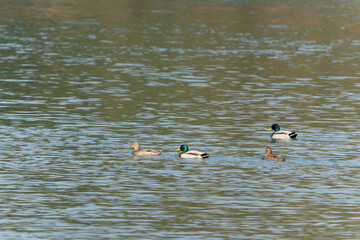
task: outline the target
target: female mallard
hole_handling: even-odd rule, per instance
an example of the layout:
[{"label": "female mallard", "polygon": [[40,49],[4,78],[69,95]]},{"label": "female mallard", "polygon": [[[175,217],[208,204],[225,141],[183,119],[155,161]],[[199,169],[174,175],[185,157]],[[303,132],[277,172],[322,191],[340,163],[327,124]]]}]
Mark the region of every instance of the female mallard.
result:
[{"label": "female mallard", "polygon": [[285,161],[285,158],[282,157],[273,153],[272,152],[271,148],[269,147],[267,147],[264,153],[265,155],[266,153],[265,159],[269,160],[284,161]]},{"label": "female mallard", "polygon": [[150,155],[157,155],[161,154],[161,152],[157,150],[151,149],[145,149],[139,150],[140,148],[140,144],[137,142],[135,142],[131,144],[128,148],[134,148],[133,152],[132,150],[133,155],[137,156]]},{"label": "female mallard", "polygon": [[204,158],[208,158],[209,156],[209,154],[207,153],[195,150],[189,150],[188,146],[184,145],[181,145],[180,148],[176,149],[176,151],[183,151],[178,155],[182,158],[200,158],[200,159]]},{"label": "female mallard", "polygon": [[276,123],[272,125],[268,130],[274,130],[274,131],[271,136],[272,138],[277,139],[295,139],[297,135],[295,132],[291,131],[280,131],[280,126]]}]

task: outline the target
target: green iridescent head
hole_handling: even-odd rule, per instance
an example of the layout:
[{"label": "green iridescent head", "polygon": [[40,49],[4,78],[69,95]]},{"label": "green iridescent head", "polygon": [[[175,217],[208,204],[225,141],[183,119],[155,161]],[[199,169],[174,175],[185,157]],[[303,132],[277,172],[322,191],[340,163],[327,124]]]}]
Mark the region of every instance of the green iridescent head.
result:
[{"label": "green iridescent head", "polygon": [[280,126],[279,125],[275,123],[276,124],[272,124],[271,128],[267,129],[270,130],[274,130],[276,132],[280,130]]},{"label": "green iridescent head", "polygon": [[188,151],[189,151],[189,150],[188,146],[184,145],[181,145],[180,148],[176,149],[176,151],[182,151],[184,153]]}]

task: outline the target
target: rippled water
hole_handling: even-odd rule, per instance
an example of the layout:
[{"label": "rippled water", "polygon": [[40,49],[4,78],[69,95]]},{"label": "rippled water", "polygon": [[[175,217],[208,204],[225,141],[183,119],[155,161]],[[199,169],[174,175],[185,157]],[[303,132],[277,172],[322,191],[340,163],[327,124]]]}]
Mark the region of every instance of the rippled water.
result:
[{"label": "rippled water", "polygon": [[[360,239],[360,217],[356,210],[360,201],[358,182],[359,156],[359,55],[358,14],[360,7],[359,1],[237,1],[147,1],[139,0],[75,1],[65,0],[43,1],[0,1],[0,109],[1,113],[0,176],[1,213],[0,232],[1,239],[242,239]],[[180,159],[175,151],[181,144],[208,152],[211,158],[203,161]],[[268,129],[275,121],[284,129],[298,131],[298,139],[290,141],[271,141]],[[135,139],[145,147],[161,149],[161,156],[133,157],[128,147]],[[285,162],[265,161],[262,154],[267,146],[285,157]]]}]

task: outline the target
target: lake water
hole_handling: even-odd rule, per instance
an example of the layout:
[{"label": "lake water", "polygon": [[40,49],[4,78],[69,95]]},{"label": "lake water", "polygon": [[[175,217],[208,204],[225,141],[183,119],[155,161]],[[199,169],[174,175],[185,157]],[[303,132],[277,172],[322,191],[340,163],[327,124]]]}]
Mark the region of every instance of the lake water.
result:
[{"label": "lake water", "polygon": [[[265,1],[229,0],[225,1],[125,0],[49,0],[45,1],[31,0],[8,1],[0,0],[0,129],[1,133],[0,154],[0,239],[360,239],[360,215],[357,210],[360,201],[359,172],[360,168],[359,109],[360,71],[359,1],[325,0],[285,0]],[[279,123],[282,129],[298,131],[298,139],[289,141],[271,141],[268,129],[273,123]],[[207,151],[211,157],[206,160],[182,160],[174,150],[184,143],[192,149]],[[159,149],[163,155],[134,158],[128,146],[137,139],[145,147]],[[267,146],[286,158],[285,162],[266,161],[263,152]]]}]

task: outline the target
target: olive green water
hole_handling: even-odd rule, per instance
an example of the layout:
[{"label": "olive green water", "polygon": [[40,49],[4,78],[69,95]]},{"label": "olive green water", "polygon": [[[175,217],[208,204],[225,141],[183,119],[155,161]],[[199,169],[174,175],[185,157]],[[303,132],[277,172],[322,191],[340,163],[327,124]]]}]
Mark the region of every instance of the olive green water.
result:
[{"label": "olive green water", "polygon": [[[241,1],[104,0],[0,1],[0,199],[0,239],[344,239],[360,239],[359,134],[360,46],[359,23],[360,3],[356,1],[325,0],[321,1]],[[276,122],[284,129],[298,131],[298,140],[272,142],[266,129]],[[210,153],[210,160],[181,160],[174,150],[182,144]],[[163,153],[159,156],[134,158],[127,147],[136,139],[145,147],[160,149]],[[285,162],[265,161],[262,154],[267,146],[285,157]]]}]

